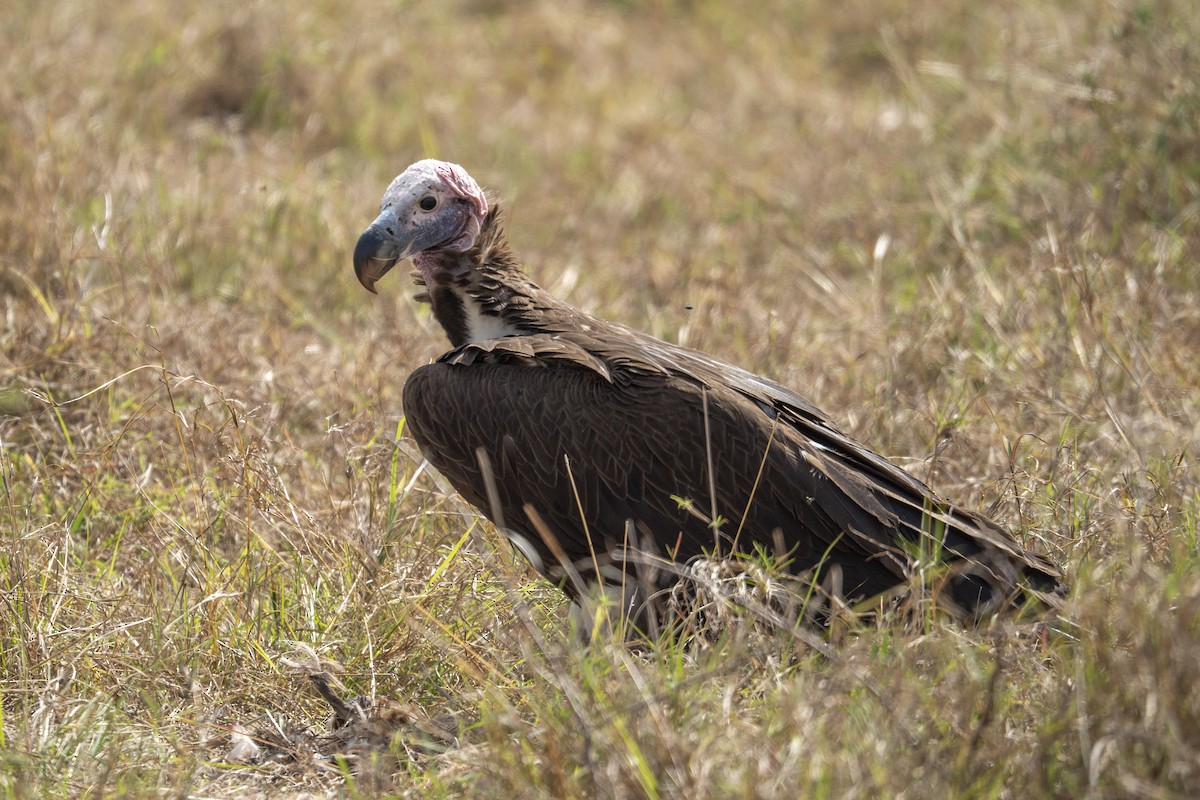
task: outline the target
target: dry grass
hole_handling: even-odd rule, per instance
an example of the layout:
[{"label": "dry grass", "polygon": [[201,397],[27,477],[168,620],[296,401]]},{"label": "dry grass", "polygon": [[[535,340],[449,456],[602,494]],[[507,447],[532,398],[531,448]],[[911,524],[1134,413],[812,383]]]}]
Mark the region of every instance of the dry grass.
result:
[{"label": "dry grass", "polygon": [[[0,40],[0,479],[0,797],[165,796],[1027,797],[1192,796],[1200,792],[1200,483],[1194,461],[1200,426],[1200,22],[1185,0],[1097,4],[763,3],[751,10],[715,2],[424,3],[129,3],[22,3],[7,12]],[[513,242],[542,282],[589,310],[719,354],[799,388],[856,434],[1065,564],[1075,592],[1047,638],[1005,623],[969,632],[938,621],[836,629],[824,643],[734,625],[701,647],[664,643],[644,654],[600,643],[584,654],[568,647],[563,603],[421,463],[401,425],[400,387],[444,343],[398,279],[370,298],[352,280],[349,251],[391,176],[422,155],[458,160],[508,202]],[[255,766],[231,764],[230,732],[307,731],[321,755],[328,712],[294,664],[298,642],[339,665],[349,691],[403,704],[406,718],[457,719],[460,746],[438,750],[404,727],[393,744],[344,763],[297,753]]]}]

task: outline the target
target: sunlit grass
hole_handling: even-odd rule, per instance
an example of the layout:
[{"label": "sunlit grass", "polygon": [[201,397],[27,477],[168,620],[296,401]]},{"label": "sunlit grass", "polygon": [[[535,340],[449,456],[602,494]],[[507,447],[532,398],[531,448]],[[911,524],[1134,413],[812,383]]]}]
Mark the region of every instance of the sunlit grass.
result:
[{"label": "sunlit grass", "polygon": [[[618,2],[256,5],[30,3],[6,12],[0,57],[0,681],[0,797],[345,795],[622,797],[1189,796],[1198,792],[1200,486],[1193,463],[1200,413],[1200,90],[1197,16],[1182,0],[1099,5],[852,2],[839,5]],[[838,618],[827,633],[785,630],[738,605],[706,636],[628,649],[600,637],[586,652],[574,647],[564,602],[430,469],[404,431],[400,391],[407,373],[444,349],[444,339],[399,274],[371,298],[351,278],[350,251],[391,176],[423,155],[459,161],[506,205],[512,241],[541,283],[590,311],[717,354],[796,387],[856,436],[1064,565],[1074,594],[1044,628],[1004,621],[964,630],[923,609],[865,624]],[[296,663],[305,648],[334,665],[347,692],[403,704],[405,723],[364,750],[330,745],[329,711]],[[232,731],[294,736],[277,762],[232,764]],[[421,726],[449,718],[457,743],[430,747]]]}]

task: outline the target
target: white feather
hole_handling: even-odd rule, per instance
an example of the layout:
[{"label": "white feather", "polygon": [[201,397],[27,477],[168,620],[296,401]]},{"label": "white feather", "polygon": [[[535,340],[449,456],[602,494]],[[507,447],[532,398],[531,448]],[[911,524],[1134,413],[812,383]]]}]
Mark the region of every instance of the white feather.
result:
[{"label": "white feather", "polygon": [[546,568],[543,560],[534,545],[529,539],[517,532],[510,530],[503,531],[507,537],[520,551],[537,571],[545,574]]},{"label": "white feather", "polygon": [[511,325],[505,323],[503,319],[496,315],[484,314],[480,306],[473,298],[467,296],[462,298],[468,333],[469,342],[476,342],[519,334],[518,329]]}]

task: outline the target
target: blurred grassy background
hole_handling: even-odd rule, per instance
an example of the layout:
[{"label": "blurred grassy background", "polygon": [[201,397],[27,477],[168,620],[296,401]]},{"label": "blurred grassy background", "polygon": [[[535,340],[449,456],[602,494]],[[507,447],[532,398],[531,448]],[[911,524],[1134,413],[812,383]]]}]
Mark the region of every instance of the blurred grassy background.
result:
[{"label": "blurred grassy background", "polygon": [[[16,2],[0,26],[0,431],[4,501],[0,557],[0,796],[227,796],[323,794],[610,796],[1189,796],[1200,782],[1200,591],[1195,580],[1200,490],[1193,457],[1200,430],[1200,18],[1185,0],[1098,3],[848,2],[403,2],[67,2]],[[1001,625],[987,632],[895,626],[852,631],[829,658],[776,638],[640,657],[616,648],[560,653],[563,604],[421,462],[402,430],[400,392],[406,374],[446,345],[399,275],[370,298],[351,277],[350,253],[389,179],[426,155],[459,162],[508,207],[512,241],[540,282],[589,311],[707,350],[796,387],[852,432],[963,503],[990,510],[1028,544],[1065,563],[1076,594],[1040,648]],[[224,766],[233,724],[324,724],[321,703],[282,661],[296,640],[343,664],[350,688],[461,716],[470,745],[430,758],[396,745],[347,774],[306,761],[247,770]]]}]

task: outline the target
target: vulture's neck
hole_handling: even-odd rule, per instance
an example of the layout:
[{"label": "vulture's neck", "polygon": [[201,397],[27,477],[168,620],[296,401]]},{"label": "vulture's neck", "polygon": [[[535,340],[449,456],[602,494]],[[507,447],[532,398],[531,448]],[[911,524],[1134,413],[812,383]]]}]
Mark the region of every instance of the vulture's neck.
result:
[{"label": "vulture's neck", "polygon": [[426,291],[417,297],[431,304],[435,318],[440,323],[454,348],[473,342],[508,336],[559,332],[581,324],[582,312],[553,297],[528,278],[508,245],[499,208],[494,206],[484,219],[475,247],[465,252],[432,251],[415,256],[414,262],[418,269],[417,282],[426,285]]}]

